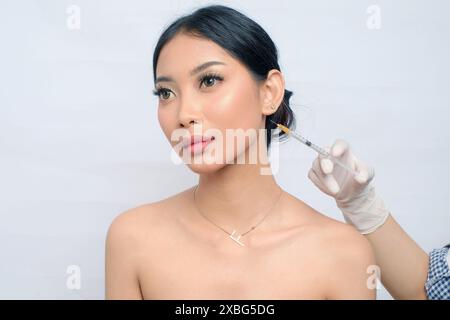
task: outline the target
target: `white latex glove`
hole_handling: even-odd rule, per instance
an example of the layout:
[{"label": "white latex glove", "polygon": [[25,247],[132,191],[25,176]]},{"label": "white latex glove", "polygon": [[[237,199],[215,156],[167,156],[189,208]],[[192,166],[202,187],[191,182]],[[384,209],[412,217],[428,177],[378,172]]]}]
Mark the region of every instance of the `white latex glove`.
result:
[{"label": "white latex glove", "polygon": [[345,221],[354,226],[363,234],[367,234],[373,232],[384,223],[389,215],[389,212],[382,200],[375,192],[375,188],[372,181],[374,177],[374,169],[365,163],[361,161],[351,152],[349,144],[345,140],[337,139],[331,148],[325,147],[326,150],[336,157],[359,173],[355,178],[348,172],[344,168],[321,155],[315,159],[308,174],[309,179],[322,191],[335,199],[337,205],[341,210],[344,216]]}]

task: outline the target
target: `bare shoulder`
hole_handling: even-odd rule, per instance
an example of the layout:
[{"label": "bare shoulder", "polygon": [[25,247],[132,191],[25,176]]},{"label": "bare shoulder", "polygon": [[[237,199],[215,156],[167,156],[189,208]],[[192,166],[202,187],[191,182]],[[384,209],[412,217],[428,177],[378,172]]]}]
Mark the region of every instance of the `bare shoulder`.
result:
[{"label": "bare shoulder", "polygon": [[353,227],[343,222],[334,219],[320,212],[293,195],[287,193],[288,204],[287,207],[288,211],[292,212],[290,221],[288,222],[301,226],[301,229],[307,231],[317,241],[321,243],[327,244],[327,247],[335,247],[330,245],[330,241],[337,244],[344,244],[344,243],[364,246],[368,244],[368,241]]},{"label": "bare shoulder", "polygon": [[299,214],[299,220],[301,220],[302,240],[308,243],[309,248],[313,248],[312,253],[315,257],[315,261],[319,262],[317,267],[323,275],[323,282],[327,298],[336,299],[345,298],[354,299],[373,299],[375,296],[375,291],[368,288],[367,281],[370,275],[369,271],[376,265],[374,253],[369,241],[352,226],[331,218],[298,200],[300,205],[303,209],[302,214]]},{"label": "bare shoulder", "polygon": [[151,248],[148,246],[149,242],[145,240],[150,236],[156,234],[156,227],[160,225],[164,204],[164,200],[139,206],[127,210],[117,215],[112,221],[107,231],[105,246],[105,295],[106,299],[142,299],[143,296],[140,279],[140,267]]},{"label": "bare shoulder", "polygon": [[376,264],[374,252],[368,240],[353,227],[344,223],[332,220],[324,224],[325,225],[320,246],[323,253],[323,263],[325,270],[324,274],[326,281],[326,286],[325,295],[327,299],[376,299],[376,274],[374,275]]},{"label": "bare shoulder", "polygon": [[370,259],[373,254],[369,241],[352,226],[329,217],[299,200],[304,209],[303,210],[305,213],[302,219],[305,226],[321,251],[331,254],[330,257],[342,258],[344,256]]},{"label": "bare shoulder", "polygon": [[357,267],[364,267],[364,271],[371,265],[375,264],[374,255],[372,248],[368,240],[354,228],[354,227],[333,219],[326,218],[322,225],[320,234],[319,247],[329,255],[327,260],[334,270],[341,270]]},{"label": "bare shoulder", "polygon": [[181,192],[158,201],[137,206],[129,209],[117,215],[112,221],[108,229],[107,238],[119,238],[126,243],[133,245],[135,249],[137,245],[145,240],[153,230],[164,227],[164,223],[166,223],[181,201],[182,197],[190,188]]}]

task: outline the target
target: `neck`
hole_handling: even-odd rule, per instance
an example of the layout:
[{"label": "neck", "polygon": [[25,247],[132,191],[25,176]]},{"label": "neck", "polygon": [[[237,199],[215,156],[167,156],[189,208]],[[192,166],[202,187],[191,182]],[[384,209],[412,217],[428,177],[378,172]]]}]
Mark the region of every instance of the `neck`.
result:
[{"label": "neck", "polygon": [[224,167],[220,170],[216,172],[208,174],[201,174],[195,197],[195,202],[198,209],[209,219],[218,225],[229,230],[237,229],[241,232],[244,232],[260,221],[268,212],[269,216],[276,208],[279,197],[282,190],[277,184],[272,174],[268,175],[261,175],[262,164],[231,164]]}]

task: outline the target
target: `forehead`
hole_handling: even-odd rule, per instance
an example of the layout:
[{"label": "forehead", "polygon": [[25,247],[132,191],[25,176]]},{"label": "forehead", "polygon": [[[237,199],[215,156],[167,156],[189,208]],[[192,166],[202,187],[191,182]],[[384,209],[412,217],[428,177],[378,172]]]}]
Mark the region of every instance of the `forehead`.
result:
[{"label": "forehead", "polygon": [[158,61],[156,71],[156,76],[165,75],[169,76],[182,75],[188,75],[189,71],[195,67],[207,61],[216,60],[223,62],[228,66],[235,67],[239,64],[237,60],[230,56],[224,49],[214,42],[204,38],[196,37],[184,34],[178,34],[168,42],[165,45],[161,51]]}]

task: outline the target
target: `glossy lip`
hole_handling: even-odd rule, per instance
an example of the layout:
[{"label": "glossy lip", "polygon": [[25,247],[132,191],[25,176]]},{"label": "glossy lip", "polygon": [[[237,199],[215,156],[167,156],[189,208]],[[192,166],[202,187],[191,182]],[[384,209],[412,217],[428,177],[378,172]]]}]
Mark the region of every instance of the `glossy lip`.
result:
[{"label": "glossy lip", "polygon": [[215,139],[213,138],[215,137],[210,137],[199,135],[194,135],[196,136],[191,136],[183,137],[182,142],[183,140],[183,148],[192,147],[193,144],[201,142],[209,142]]},{"label": "glossy lip", "polygon": [[196,135],[198,136],[192,136],[185,138],[183,138],[183,149],[187,149],[191,154],[192,155],[202,152],[206,147],[208,145],[213,141],[215,140],[215,137],[210,137],[202,136]]}]

